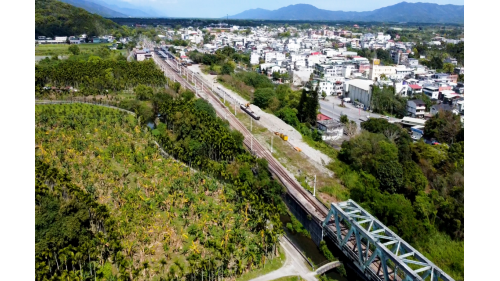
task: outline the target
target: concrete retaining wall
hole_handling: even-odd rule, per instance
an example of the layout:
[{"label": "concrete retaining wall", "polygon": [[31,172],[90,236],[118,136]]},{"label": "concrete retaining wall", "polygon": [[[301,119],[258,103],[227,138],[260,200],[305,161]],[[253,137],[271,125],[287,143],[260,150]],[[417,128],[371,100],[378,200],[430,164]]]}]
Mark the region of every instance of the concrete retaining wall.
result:
[{"label": "concrete retaining wall", "polygon": [[305,209],[287,193],[285,196],[284,200],[291,212],[301,223],[304,227],[304,228],[308,230],[311,235],[311,238],[318,247],[323,238],[323,231],[321,227],[320,222],[316,221],[313,216],[308,216],[309,214]]}]

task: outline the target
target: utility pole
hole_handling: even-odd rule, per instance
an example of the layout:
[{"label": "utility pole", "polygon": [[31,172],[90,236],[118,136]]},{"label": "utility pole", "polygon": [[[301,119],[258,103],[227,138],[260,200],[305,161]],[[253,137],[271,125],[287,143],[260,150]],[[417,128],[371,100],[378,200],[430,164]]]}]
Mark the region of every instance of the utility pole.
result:
[{"label": "utility pole", "polygon": [[251,124],[250,128],[251,126],[250,131],[252,134],[252,118],[250,115],[250,120],[251,121],[250,124],[251,122],[250,126]]},{"label": "utility pole", "polygon": [[316,184],[316,174],[314,177],[314,184],[313,191],[313,195],[315,198]]}]

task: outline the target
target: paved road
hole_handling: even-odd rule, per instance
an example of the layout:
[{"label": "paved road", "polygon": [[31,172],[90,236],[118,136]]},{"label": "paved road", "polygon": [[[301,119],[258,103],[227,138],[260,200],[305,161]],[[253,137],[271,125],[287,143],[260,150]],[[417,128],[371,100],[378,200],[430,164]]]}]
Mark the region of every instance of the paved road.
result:
[{"label": "paved road", "polygon": [[289,276],[301,276],[303,280],[311,281],[315,281],[319,280],[315,277],[315,273],[310,270],[306,262],[302,256],[290,243],[287,239],[280,238],[280,243],[284,250],[286,256],[286,260],[284,264],[281,268],[277,270],[251,280],[252,281],[268,281],[277,279],[282,277]]},{"label": "paved road", "polygon": [[[347,107],[345,108],[340,107],[341,101],[338,97],[328,96],[325,100],[321,99],[319,100],[320,108],[321,113],[335,119],[339,120],[341,114],[345,114],[351,120],[356,121],[359,130],[360,126],[360,118],[367,120],[367,116],[374,118],[382,118],[383,116],[379,114],[373,113],[356,108],[355,106],[349,103],[343,103]],[[397,121],[401,119],[391,118],[390,117],[389,121]]]}]

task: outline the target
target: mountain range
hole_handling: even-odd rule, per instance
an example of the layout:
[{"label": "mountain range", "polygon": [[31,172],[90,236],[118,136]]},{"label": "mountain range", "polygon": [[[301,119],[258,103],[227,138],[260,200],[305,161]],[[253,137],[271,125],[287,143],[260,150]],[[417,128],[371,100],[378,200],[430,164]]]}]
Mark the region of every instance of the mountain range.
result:
[{"label": "mountain range", "polygon": [[402,2],[400,3],[371,11],[360,12],[344,11],[333,11],[321,9],[309,4],[301,4],[291,5],[276,10],[256,9],[250,9],[236,15],[228,17],[232,19],[250,19],[273,20],[304,20],[345,21],[384,22],[410,22],[433,23],[453,23],[464,24],[464,5],[440,5],[432,3],[414,3]]},{"label": "mountain range", "polygon": [[101,16],[111,18],[122,17],[165,17],[165,14],[160,14],[151,7],[139,7],[127,2],[120,0],[59,0],[61,1],[86,10],[91,13],[97,14]]},{"label": "mountain range", "polygon": [[104,6],[98,4],[88,0],[61,0],[61,1],[74,6],[77,7],[82,8],[93,14],[97,14],[103,17],[128,17],[128,15],[121,13]]}]

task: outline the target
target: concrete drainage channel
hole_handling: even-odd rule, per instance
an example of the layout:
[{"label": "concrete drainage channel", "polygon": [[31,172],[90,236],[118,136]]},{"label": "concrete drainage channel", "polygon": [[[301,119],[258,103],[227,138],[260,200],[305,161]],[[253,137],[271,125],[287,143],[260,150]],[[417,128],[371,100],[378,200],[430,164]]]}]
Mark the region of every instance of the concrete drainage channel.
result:
[{"label": "concrete drainage channel", "polygon": [[315,267],[314,265],[304,254],[286,235],[283,235],[282,238],[286,240],[295,248],[311,267],[313,271],[315,271]]},{"label": "concrete drainage channel", "polygon": [[[287,223],[291,223],[291,217],[288,215],[281,215],[280,219],[284,227],[284,233],[281,239],[286,241],[301,255],[302,259],[307,261],[307,263],[312,270],[311,274],[317,275],[318,272],[321,267],[331,263],[323,254],[319,249],[315,242],[310,238],[298,233],[295,234],[286,228]],[[359,280],[363,280],[355,273],[348,269],[350,265],[346,265],[346,270],[348,270],[348,277],[341,276],[336,270],[328,270],[324,275],[334,280],[342,281]],[[331,249],[331,245],[326,241],[329,247]],[[338,257],[338,252],[333,254]],[[338,261],[341,262],[342,258]],[[324,274],[318,274],[319,276]]]}]

